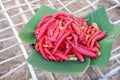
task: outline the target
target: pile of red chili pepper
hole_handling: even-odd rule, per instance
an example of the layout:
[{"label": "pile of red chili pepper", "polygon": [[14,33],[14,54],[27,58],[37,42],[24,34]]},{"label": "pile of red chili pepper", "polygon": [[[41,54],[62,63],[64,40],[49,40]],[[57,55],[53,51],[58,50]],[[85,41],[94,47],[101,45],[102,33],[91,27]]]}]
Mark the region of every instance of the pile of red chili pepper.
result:
[{"label": "pile of red chili pepper", "polygon": [[34,33],[37,40],[36,44],[35,45],[35,49],[40,52],[41,55],[47,60],[52,60],[62,62],[62,61],[75,60],[79,60],[82,62],[84,62],[84,56],[86,56],[90,58],[97,58],[101,53],[99,50],[100,46],[98,42],[100,40],[106,36],[106,32],[101,31],[96,23],[93,23],[89,26],[87,25],[88,19],[84,19],[83,17],[76,18],[78,17],[73,16],[63,12],[58,12],[58,13],[51,15],[53,14],[49,14],[45,15],[39,23]]}]

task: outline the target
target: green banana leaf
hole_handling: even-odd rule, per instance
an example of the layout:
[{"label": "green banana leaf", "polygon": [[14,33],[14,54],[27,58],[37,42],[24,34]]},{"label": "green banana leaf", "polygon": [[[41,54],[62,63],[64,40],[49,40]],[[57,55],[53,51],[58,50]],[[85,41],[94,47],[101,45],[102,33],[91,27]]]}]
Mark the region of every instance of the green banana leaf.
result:
[{"label": "green banana leaf", "polygon": [[[109,21],[105,11],[105,8],[103,7],[98,8],[96,11],[95,11],[86,16],[85,18],[89,19],[88,23],[89,25],[93,22],[96,22],[99,26],[99,27],[102,31],[106,31],[107,33],[106,37],[103,40],[99,41],[101,47],[100,48],[101,54],[98,58],[94,59],[85,58],[85,62],[82,62],[82,63],[78,61],[68,61],[60,63],[60,62],[51,61],[47,61],[41,57],[41,55],[36,50],[32,51],[32,53],[30,57],[28,58],[28,62],[32,65],[41,69],[46,70],[51,72],[64,73],[78,73],[78,72],[80,73],[85,71],[90,65],[98,67],[106,67],[109,62],[110,55],[112,46],[112,42],[116,39],[120,32],[119,33],[120,26],[115,24],[111,24]],[[34,35],[34,31],[37,25],[45,14],[53,14],[59,11],[56,11],[58,10],[53,9],[43,5],[43,6],[40,7],[36,13],[26,25],[21,31],[19,34],[20,37],[22,41],[23,41],[30,44],[35,44],[36,40],[35,36]]]},{"label": "green banana leaf", "polygon": [[49,61],[45,60],[42,56],[39,55],[39,51],[38,53],[35,49],[32,53],[32,55],[28,58],[28,62],[34,66],[39,68],[43,70],[46,70],[51,72],[62,73],[71,73],[69,74],[76,73],[80,73],[81,71],[81,73],[85,71],[87,71],[85,70],[89,67],[90,61],[90,59],[89,58],[85,58],[85,62],[83,63],[79,61],[67,61],[61,62]]}]

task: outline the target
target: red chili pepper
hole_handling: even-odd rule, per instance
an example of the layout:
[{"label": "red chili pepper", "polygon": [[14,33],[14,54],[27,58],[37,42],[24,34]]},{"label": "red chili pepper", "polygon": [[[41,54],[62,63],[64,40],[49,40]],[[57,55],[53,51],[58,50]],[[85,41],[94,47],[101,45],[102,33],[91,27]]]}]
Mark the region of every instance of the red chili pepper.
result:
[{"label": "red chili pepper", "polygon": [[70,59],[61,52],[58,53],[55,53],[54,55],[61,58],[61,60],[64,59],[64,60],[68,60]]},{"label": "red chili pepper", "polygon": [[62,43],[61,45],[60,43],[60,47],[64,50],[66,50],[66,46]]},{"label": "red chili pepper", "polygon": [[97,47],[93,47],[92,50],[93,52],[98,53],[99,49]]},{"label": "red chili pepper", "polygon": [[79,23],[79,19],[78,19],[74,16],[72,16],[73,21],[78,27]]},{"label": "red chili pepper", "polygon": [[71,47],[67,48],[64,54],[65,55],[69,54],[68,53],[71,49]]},{"label": "red chili pepper", "polygon": [[83,55],[91,58],[97,58],[97,55],[91,51],[90,51],[79,46],[77,47],[70,41],[68,39],[68,41],[71,45],[73,48],[74,48]]},{"label": "red chili pepper", "polygon": [[100,48],[100,46],[98,42],[96,42],[95,45],[97,48]]},{"label": "red chili pepper", "polygon": [[81,62],[84,62],[84,58],[83,58],[82,54],[73,48],[72,49],[73,53],[75,53],[75,54]]},{"label": "red chili pepper", "polygon": [[54,49],[53,54],[55,53],[59,46],[66,37],[70,35],[70,33],[65,33],[61,38],[56,45]]},{"label": "red chili pepper", "polygon": [[51,58],[51,60],[55,60],[56,61],[55,57],[54,57],[50,51],[46,48],[44,48],[44,50]]},{"label": "red chili pepper", "polygon": [[53,27],[49,26],[48,29],[47,33],[48,37],[52,37],[56,28],[57,28],[59,21],[57,19],[56,21],[52,23],[55,23],[51,26]]},{"label": "red chili pepper", "polygon": [[101,32],[100,34],[93,38],[93,41],[92,39],[90,47],[93,47],[96,42],[96,41],[100,40],[106,36],[106,32]]},{"label": "red chili pepper", "polygon": [[83,55],[91,58],[97,58],[97,55],[91,51],[88,50],[81,47],[79,47],[77,48],[78,52],[79,52]]},{"label": "red chili pepper", "polygon": [[83,33],[87,34],[88,27],[85,27],[83,31]]},{"label": "red chili pepper", "polygon": [[57,42],[58,40],[54,38],[48,38],[48,40],[50,40],[52,42]]},{"label": "red chili pepper", "polygon": [[54,39],[57,39],[59,32],[59,26],[54,32],[55,34],[53,36]]},{"label": "red chili pepper", "polygon": [[58,39],[57,37],[58,40],[62,37],[69,26],[71,22],[70,20],[68,23],[67,22],[63,29],[59,34]]},{"label": "red chili pepper", "polygon": [[82,32],[79,37],[79,42],[81,42],[84,36]]},{"label": "red chili pepper", "polygon": [[47,40],[47,44],[49,45],[49,48],[53,48],[54,47],[52,42],[49,40]]},{"label": "red chili pepper", "polygon": [[61,57],[54,55],[56,59],[56,60],[60,62],[61,61]]},{"label": "red chili pepper", "polygon": [[44,42],[45,40],[45,36],[41,36],[43,37],[39,40],[39,47],[41,55],[47,60],[49,60],[45,54],[43,47]]},{"label": "red chili pepper", "polygon": [[85,20],[83,20],[83,24],[82,22],[83,26],[88,27],[88,26]]},{"label": "red chili pepper", "polygon": [[41,28],[45,23],[46,22],[49,20],[51,20],[49,19],[53,16],[49,14],[48,14],[44,16],[38,25],[35,32],[34,33],[34,34],[38,34],[39,31],[40,33]]},{"label": "red chili pepper", "polygon": [[66,41],[64,41],[66,46],[66,48],[70,48],[70,44]]},{"label": "red chili pepper", "polygon": [[83,48],[96,53],[98,49],[99,48],[93,47],[94,48],[84,46],[80,44],[78,45]]},{"label": "red chili pepper", "polygon": [[80,35],[80,31],[78,27],[75,23],[71,23],[71,27],[72,27],[76,34]]},{"label": "red chili pepper", "polygon": [[44,23],[51,19],[52,17],[52,15],[50,14],[45,15],[41,20],[40,23],[39,23],[37,28],[42,27]]},{"label": "red chili pepper", "polygon": [[73,39],[73,43],[74,41],[76,48],[78,45],[78,36],[76,34],[72,33]]},{"label": "red chili pepper", "polygon": [[87,47],[89,47],[91,42],[93,38],[99,34],[100,34],[101,31],[96,31],[90,38],[87,43]]},{"label": "red chili pepper", "polygon": [[73,16],[73,20],[74,20],[78,23],[79,23],[79,19],[77,17]]},{"label": "red chili pepper", "polygon": [[48,22],[42,27],[38,37],[38,39],[40,39],[46,31],[49,25],[49,23],[50,25],[52,21],[53,23],[54,19],[53,19]]},{"label": "red chili pepper", "polygon": [[89,26],[87,32],[87,34],[90,34],[92,31],[92,26]]},{"label": "red chili pepper", "polygon": [[84,26],[83,25],[83,17],[80,17],[79,19],[80,27]]},{"label": "red chili pepper", "polygon": [[61,20],[56,20],[56,21],[55,25],[53,29],[54,33],[55,31],[58,27],[59,26],[61,26],[62,22]]},{"label": "red chili pepper", "polygon": [[[63,55],[65,55],[66,56],[69,52],[71,49],[71,47],[67,48]],[[63,60],[62,58],[61,63]]]},{"label": "red chili pepper", "polygon": [[63,12],[59,12],[53,15],[55,16],[51,17],[54,19],[61,19],[61,17],[64,18],[62,17],[67,18],[69,18],[69,15],[67,13]]},{"label": "red chili pepper", "polygon": [[45,44],[46,44],[48,48],[52,48],[53,47],[52,40],[51,42],[45,34]]}]

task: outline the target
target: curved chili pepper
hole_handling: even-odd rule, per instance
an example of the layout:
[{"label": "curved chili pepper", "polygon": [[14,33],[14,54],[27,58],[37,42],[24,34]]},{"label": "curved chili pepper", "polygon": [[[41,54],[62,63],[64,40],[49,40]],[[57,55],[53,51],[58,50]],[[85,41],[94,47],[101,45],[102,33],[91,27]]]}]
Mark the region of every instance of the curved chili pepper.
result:
[{"label": "curved chili pepper", "polygon": [[46,31],[50,23],[54,21],[54,19],[52,19],[48,22],[42,27],[40,32],[38,36],[38,38],[39,40]]},{"label": "curved chili pepper", "polygon": [[92,47],[94,48],[91,48],[89,49],[97,54],[99,50],[97,47]]},{"label": "curved chili pepper", "polygon": [[78,27],[75,23],[71,23],[71,27],[72,27],[76,34],[80,35],[80,31]]},{"label": "curved chili pepper", "polygon": [[76,47],[78,46],[78,36],[76,34],[72,33],[73,39],[74,42]]},{"label": "curved chili pepper", "polygon": [[77,17],[73,16],[72,19],[76,21],[78,23],[79,23],[79,19]]},{"label": "curved chili pepper", "polygon": [[52,16],[51,14],[48,14],[44,16],[41,20],[37,27],[35,32],[33,33],[37,34],[38,34],[38,33],[41,29],[41,28],[45,23],[46,21],[47,23],[48,19],[49,21]]},{"label": "curved chili pepper", "polygon": [[90,34],[92,31],[92,26],[89,26],[87,32],[87,34]]},{"label": "curved chili pepper", "polygon": [[88,27],[87,22],[86,24],[86,20],[83,20],[83,26]]},{"label": "curved chili pepper", "polygon": [[39,23],[37,28],[42,27],[43,24],[49,20],[50,20],[51,17],[52,19],[52,15],[51,14],[47,14],[41,19],[40,23]]},{"label": "curved chili pepper", "polygon": [[54,55],[56,59],[56,60],[60,62],[61,61],[61,57]]},{"label": "curved chili pepper", "polygon": [[64,44],[60,44],[60,46],[64,51],[66,48],[66,46]]},{"label": "curved chili pepper", "polygon": [[55,16],[51,17],[54,19],[60,19],[61,17],[68,18],[69,18],[69,15],[67,13],[63,12],[59,12],[53,15]]},{"label": "curved chili pepper", "polygon": [[52,60],[58,61],[56,59],[52,54],[47,48],[44,48],[44,51],[51,57],[51,61]]},{"label": "curved chili pepper", "polygon": [[91,51],[90,51],[79,46],[77,47],[70,41],[68,39],[68,41],[71,45],[73,48],[74,48],[83,55],[91,58],[97,58],[97,55]]},{"label": "curved chili pepper", "polygon": [[[66,55],[65,57],[64,52],[66,51],[62,51],[57,49],[56,53],[54,55],[57,60],[61,62],[62,58],[64,60],[68,60],[69,58],[70,57]],[[62,55],[63,55],[63,56],[62,57]]]},{"label": "curved chili pepper", "polygon": [[69,31],[68,33],[65,33],[58,42],[55,47],[53,53],[54,54],[59,46],[66,37],[70,35]]},{"label": "curved chili pepper", "polygon": [[45,40],[45,36],[41,36],[43,37],[39,40],[39,47],[41,55],[47,60],[49,60],[45,54],[43,47],[44,42]]},{"label": "curved chili pepper", "polygon": [[92,30],[90,34],[92,35],[97,31],[99,31],[93,28],[92,29]]},{"label": "curved chili pepper", "polygon": [[97,48],[100,48],[100,46],[98,42],[96,42],[95,45]]},{"label": "curved chili pepper", "polygon": [[100,34],[93,38],[93,41],[92,39],[90,47],[93,47],[96,41],[97,41],[105,37],[106,36],[106,32],[101,32]]},{"label": "curved chili pepper", "polygon": [[91,51],[88,50],[81,47],[79,47],[77,48],[78,52],[79,52],[83,55],[84,55],[91,58],[97,58],[97,55]]},{"label": "curved chili pepper", "polygon": [[54,25],[53,23],[52,27],[49,27],[51,28],[47,27],[50,28],[48,30],[47,33],[48,31],[47,35],[50,37],[52,37],[56,28],[57,28],[59,21],[57,19],[54,23],[53,21]]},{"label": "curved chili pepper", "polygon": [[61,26],[62,22],[61,20],[56,20],[56,23],[53,29],[53,32],[55,32],[55,30],[59,27],[57,26]]},{"label": "curved chili pepper", "polygon": [[80,44],[78,45],[83,48],[96,53],[98,49],[99,48],[93,47],[94,48],[84,46]]},{"label": "curved chili pepper", "polygon": [[68,53],[71,49],[71,47],[67,48],[64,54],[65,55],[69,54]]},{"label": "curved chili pepper", "polygon": [[90,38],[87,43],[87,47],[89,47],[91,42],[93,38],[99,34],[100,34],[101,31],[96,31]]},{"label": "curved chili pepper", "polygon": [[45,34],[45,45],[42,46],[47,47],[50,49],[53,47],[52,40],[51,42]]},{"label": "curved chili pepper", "polygon": [[84,62],[84,58],[83,58],[82,54],[73,48],[72,47],[72,52],[75,53],[75,54],[81,62]]},{"label": "curved chili pepper", "polygon": [[79,17],[79,22],[81,28],[83,25],[83,17]]},{"label": "curved chili pepper", "polygon": [[87,34],[88,27],[85,27],[83,31],[83,33]]},{"label": "curved chili pepper", "polygon": [[60,31],[59,32],[59,28],[58,26],[54,32],[56,34],[53,34],[53,38],[56,39],[57,39],[58,35]]},{"label": "curved chili pepper", "polygon": [[57,37],[58,40],[62,37],[69,26],[71,22],[70,20],[68,23],[67,22],[63,29],[59,34],[58,39]]},{"label": "curved chili pepper", "polygon": [[53,38],[48,38],[48,40],[52,41],[50,42],[54,42],[59,41],[57,39]]},{"label": "curved chili pepper", "polygon": [[70,48],[70,44],[66,41],[64,41],[66,45],[66,48]]},{"label": "curved chili pepper", "polygon": [[[63,55],[65,55],[66,56],[69,52],[71,49],[71,47],[67,48]],[[62,58],[61,63],[63,60]]]},{"label": "curved chili pepper", "polygon": [[72,22],[76,24],[78,27],[79,23],[79,19],[72,15],[71,18],[72,18]]},{"label": "curved chili pepper", "polygon": [[55,53],[54,55],[61,58],[61,60],[64,59],[64,60],[68,60],[70,59],[61,52],[58,53]]},{"label": "curved chili pepper", "polygon": [[54,33],[54,32],[53,28],[51,28],[55,26],[55,22],[52,26],[51,24],[52,27],[50,27],[49,27],[47,32],[46,32],[48,37],[52,37]]},{"label": "curved chili pepper", "polygon": [[47,44],[49,45],[49,48],[53,48],[53,43],[49,40],[47,40]]}]

